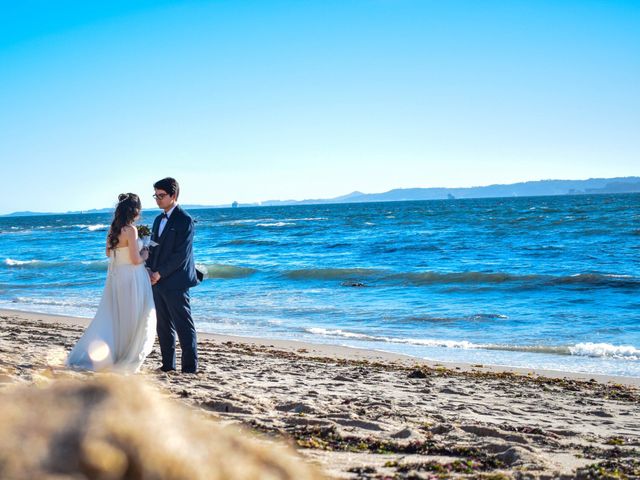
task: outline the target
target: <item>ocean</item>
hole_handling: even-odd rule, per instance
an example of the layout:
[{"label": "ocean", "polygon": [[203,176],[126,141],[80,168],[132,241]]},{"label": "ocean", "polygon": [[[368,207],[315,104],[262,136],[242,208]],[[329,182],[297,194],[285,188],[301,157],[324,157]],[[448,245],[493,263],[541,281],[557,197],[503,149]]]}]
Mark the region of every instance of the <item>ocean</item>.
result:
[{"label": "ocean", "polygon": [[[395,352],[435,360],[640,377],[640,194],[624,194],[315,205],[190,210],[196,222],[195,261],[207,271],[207,279],[192,291],[192,308],[199,331],[245,336],[299,340]],[[112,217],[108,214],[56,215],[0,218],[0,308],[88,317],[92,317],[99,301],[107,271],[104,240]],[[140,223],[151,224],[157,209],[145,211]]]}]

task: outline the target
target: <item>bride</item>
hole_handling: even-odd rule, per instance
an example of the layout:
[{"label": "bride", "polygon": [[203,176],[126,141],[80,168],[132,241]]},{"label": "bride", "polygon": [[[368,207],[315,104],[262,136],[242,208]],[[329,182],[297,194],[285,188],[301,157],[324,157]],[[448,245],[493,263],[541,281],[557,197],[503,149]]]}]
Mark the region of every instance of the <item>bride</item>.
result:
[{"label": "bride", "polygon": [[90,370],[99,370],[111,368],[127,372],[137,372],[147,355],[151,352],[155,338],[156,324],[156,315],[150,278],[145,268],[144,263],[148,255],[147,249],[143,249],[134,223],[139,217],[142,203],[136,194],[128,193],[119,195],[113,221],[110,228],[107,239],[106,253],[109,258],[108,274],[101,301],[93,320],[68,356],[66,363],[68,367]]}]

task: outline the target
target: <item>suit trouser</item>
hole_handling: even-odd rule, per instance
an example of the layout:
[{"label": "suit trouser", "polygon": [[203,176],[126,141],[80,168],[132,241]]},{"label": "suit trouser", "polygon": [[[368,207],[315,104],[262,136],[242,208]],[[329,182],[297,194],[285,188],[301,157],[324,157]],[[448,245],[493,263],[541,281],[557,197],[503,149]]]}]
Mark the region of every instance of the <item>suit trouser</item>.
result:
[{"label": "suit trouser", "polygon": [[189,290],[162,290],[154,285],[153,292],[157,318],[157,332],[161,349],[162,363],[162,371],[176,370],[176,332],[180,343],[182,352],[181,361],[181,368],[184,373],[196,373],[198,363],[196,330],[191,315]]}]

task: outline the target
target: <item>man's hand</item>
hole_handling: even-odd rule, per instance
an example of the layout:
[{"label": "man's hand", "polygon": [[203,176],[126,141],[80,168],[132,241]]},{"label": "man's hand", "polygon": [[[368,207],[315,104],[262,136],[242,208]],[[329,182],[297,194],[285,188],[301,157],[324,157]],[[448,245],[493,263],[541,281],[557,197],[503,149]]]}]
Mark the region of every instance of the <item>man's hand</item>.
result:
[{"label": "man's hand", "polygon": [[151,284],[154,285],[158,283],[158,282],[161,278],[161,276],[159,272],[151,272],[150,275]]}]

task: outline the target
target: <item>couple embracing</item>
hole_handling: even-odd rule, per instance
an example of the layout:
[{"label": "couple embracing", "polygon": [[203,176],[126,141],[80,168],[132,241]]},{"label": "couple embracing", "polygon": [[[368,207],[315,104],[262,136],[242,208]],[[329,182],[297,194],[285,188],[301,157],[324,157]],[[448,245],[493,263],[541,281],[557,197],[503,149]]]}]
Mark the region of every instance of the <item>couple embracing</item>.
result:
[{"label": "couple embracing", "polygon": [[102,298],[94,318],[69,355],[66,362],[69,367],[92,370],[111,368],[127,372],[136,372],[152,349],[157,331],[163,361],[160,370],[166,372],[176,370],[176,333],[182,350],[181,367],[183,373],[196,373],[198,365],[196,332],[191,313],[189,289],[199,282],[195,266],[193,252],[194,221],[178,204],[179,184],[175,179],[168,177],[154,183],[156,204],[164,211],[154,219],[149,247],[144,246],[135,225],[140,216],[141,204],[139,197],[132,193],[120,195],[107,239],[106,253],[109,258],[108,274]]}]

